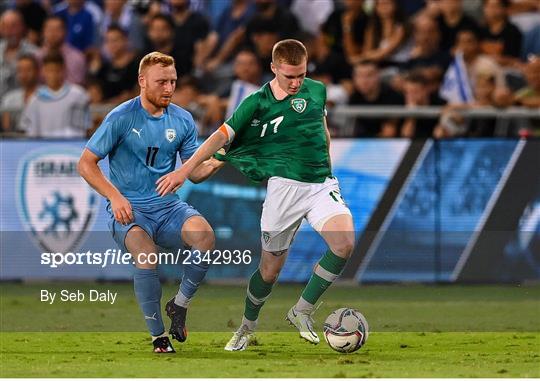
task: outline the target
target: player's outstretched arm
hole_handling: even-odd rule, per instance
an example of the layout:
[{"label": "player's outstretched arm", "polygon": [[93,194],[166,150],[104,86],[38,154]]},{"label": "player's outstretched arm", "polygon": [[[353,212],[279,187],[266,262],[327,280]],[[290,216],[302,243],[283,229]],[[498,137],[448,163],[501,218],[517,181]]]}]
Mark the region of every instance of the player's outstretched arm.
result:
[{"label": "player's outstretched arm", "polygon": [[169,193],[173,193],[177,191],[191,175],[193,171],[220,149],[227,143],[228,138],[224,132],[217,130],[201,145],[192,157],[188,160],[178,169],[163,176],[156,181],[157,186],[156,190],[159,195],[163,196]]},{"label": "player's outstretched arm", "polygon": [[79,173],[92,188],[111,202],[111,206],[115,219],[119,222],[125,225],[133,222],[132,208],[129,202],[119,191],[103,174],[98,165],[100,158],[88,149],[85,149],[82,154],[77,167]]},{"label": "player's outstretched arm", "polygon": [[225,165],[225,162],[216,159],[212,157],[211,158],[203,162],[192,171],[189,177],[189,180],[194,183],[200,183],[206,180],[212,176],[220,169]]}]

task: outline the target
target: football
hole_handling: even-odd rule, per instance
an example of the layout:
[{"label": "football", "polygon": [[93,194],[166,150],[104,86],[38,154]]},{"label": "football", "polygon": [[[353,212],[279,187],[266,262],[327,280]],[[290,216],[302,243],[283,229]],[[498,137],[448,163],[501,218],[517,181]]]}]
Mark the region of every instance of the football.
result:
[{"label": "football", "polygon": [[325,340],[332,349],[338,352],[345,353],[351,353],[356,351],[364,345],[368,338],[369,328],[366,318],[359,312],[350,308],[341,308],[331,313],[327,318],[324,324],[323,328]]}]

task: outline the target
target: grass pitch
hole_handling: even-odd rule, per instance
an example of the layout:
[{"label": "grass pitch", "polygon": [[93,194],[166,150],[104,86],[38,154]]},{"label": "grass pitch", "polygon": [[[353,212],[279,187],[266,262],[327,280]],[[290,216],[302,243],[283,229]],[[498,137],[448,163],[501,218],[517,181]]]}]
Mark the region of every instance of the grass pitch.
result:
[{"label": "grass pitch", "polygon": [[[304,342],[284,320],[286,312],[301,292],[301,286],[278,285],[262,311],[257,343],[243,352],[234,353],[224,352],[223,347],[240,321],[246,287],[204,285],[192,304],[188,318],[189,338],[185,344],[175,343],[177,354],[159,355],[151,354],[151,345],[130,284],[110,284],[50,283],[29,285],[17,284],[1,284],[0,303],[0,377],[540,377],[540,287],[492,286],[386,286],[332,287],[324,297],[324,303],[315,315],[319,331],[325,318],[334,309],[347,306],[360,310],[369,321],[371,332],[367,344],[355,354],[341,354],[334,352],[323,342],[316,346]],[[98,289],[119,292],[114,305],[104,302],[56,302],[51,305],[39,301],[40,289],[53,291]],[[175,292],[176,286],[165,285],[163,303]]]}]

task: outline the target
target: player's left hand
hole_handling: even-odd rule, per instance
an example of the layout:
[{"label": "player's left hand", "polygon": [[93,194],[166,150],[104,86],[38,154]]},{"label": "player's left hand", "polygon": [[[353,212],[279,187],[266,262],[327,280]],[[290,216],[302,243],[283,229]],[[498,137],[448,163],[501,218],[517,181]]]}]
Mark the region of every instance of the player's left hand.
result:
[{"label": "player's left hand", "polygon": [[178,170],[169,173],[169,174],[163,176],[156,181],[157,186],[156,190],[159,196],[162,197],[169,193],[174,193],[183,185],[187,178],[180,170]]}]

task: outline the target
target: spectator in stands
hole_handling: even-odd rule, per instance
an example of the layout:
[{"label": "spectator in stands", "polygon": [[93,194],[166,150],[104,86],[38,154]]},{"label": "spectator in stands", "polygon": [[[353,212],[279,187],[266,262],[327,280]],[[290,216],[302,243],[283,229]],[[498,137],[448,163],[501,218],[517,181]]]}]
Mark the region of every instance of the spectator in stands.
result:
[{"label": "spectator in stands", "polygon": [[436,21],[440,29],[441,35],[440,45],[443,50],[449,50],[455,46],[456,38],[459,31],[465,29],[472,30],[478,27],[474,19],[464,13],[463,8],[463,0],[440,0],[438,3],[438,9],[440,13],[436,16]]},{"label": "spectator in stands", "polygon": [[245,35],[245,27],[248,21],[253,17],[255,10],[254,3],[250,0],[233,0],[231,4],[221,14],[216,25],[216,30],[218,34],[218,38],[217,51],[213,58],[209,59],[205,65],[204,69],[209,72],[213,72],[220,65],[227,61],[232,55]]},{"label": "spectator in stands", "polygon": [[84,89],[75,84],[65,82],[65,64],[62,55],[55,53],[51,53],[43,58],[43,70],[45,85],[40,86],[24,110],[21,119],[21,127],[29,137],[52,138],[79,138],[86,137],[87,131],[90,127],[89,98]]},{"label": "spectator in stands", "polygon": [[[377,63],[373,61],[362,61],[354,66],[353,77],[354,91],[349,100],[350,105],[374,106],[393,105],[404,105],[403,97],[386,84],[382,83]],[[358,137],[392,137],[397,136],[397,119],[371,118],[361,118],[356,121],[354,135]]]},{"label": "spectator in stands", "polygon": [[176,47],[179,51],[175,57],[178,60],[177,65],[178,76],[191,73],[194,68],[202,69],[207,59],[216,46],[218,40],[218,36],[216,32],[210,30],[209,22],[203,14],[190,10],[189,0],[169,0],[171,7],[171,15],[175,25]]},{"label": "spectator in stands", "polygon": [[484,0],[483,5],[483,9],[485,21],[485,26],[481,28],[481,33],[482,49],[485,54],[488,54],[496,59],[501,66],[511,66],[519,59],[522,45],[522,35],[518,28],[508,20],[508,14],[509,0]]},{"label": "spectator in stands", "polygon": [[175,92],[172,98],[172,102],[191,112],[198,128],[199,134],[203,136],[207,136],[214,132],[218,125],[222,120],[223,112],[218,97],[212,94],[208,95],[202,93],[198,82],[194,77],[186,76],[179,79]]},{"label": "spectator in stands", "polygon": [[[497,106],[495,97],[497,84],[496,76],[492,74],[487,73],[478,75],[474,84],[474,94],[475,100],[472,104],[472,107],[493,107]],[[489,118],[473,119],[469,121],[467,131],[467,136],[472,137],[489,137],[494,136],[496,124],[496,117],[487,117]]]},{"label": "spectator in stands", "polygon": [[111,25],[117,25],[126,31],[131,48],[137,51],[142,51],[144,48],[144,36],[145,34],[143,25],[138,15],[134,10],[131,4],[128,3],[127,0],[104,0],[104,13],[103,20],[99,28],[99,34],[103,39]]},{"label": "spectator in stands", "polygon": [[180,51],[177,47],[175,41],[175,34],[174,23],[171,17],[165,14],[155,14],[149,21],[147,33],[148,41],[148,45],[145,50],[146,54],[154,51],[158,51],[162,53],[170,55],[175,58],[175,63],[178,76],[180,77],[182,73],[186,73],[188,69],[186,66],[181,66],[184,61],[179,57]]},{"label": "spectator in stands", "polygon": [[[497,107],[496,98],[497,79],[495,75],[487,73],[485,74],[479,74],[474,85],[474,92],[475,100],[471,107]],[[494,117],[490,117],[486,118],[469,120],[467,137],[489,137],[494,136],[497,119]]]},{"label": "spectator in stands", "polygon": [[414,29],[413,36],[414,44],[410,53],[408,62],[404,65],[407,71],[414,69],[426,69],[423,71],[436,71],[443,74],[451,60],[450,52],[440,49],[440,31],[435,20],[432,18],[421,14],[414,22]]},{"label": "spectator in stands", "polygon": [[540,24],[539,24],[529,30],[524,36],[523,49],[522,54],[522,58],[526,60],[529,55],[540,55]]},{"label": "spectator in stands", "polygon": [[[530,39],[534,37],[534,29],[540,29],[540,1],[536,0],[510,0],[510,4],[508,9],[508,13],[510,17],[510,21],[521,31],[525,43]],[[527,55],[525,54],[521,57],[526,59]],[[540,36],[537,40],[540,46]],[[540,50],[535,52],[540,55]]]},{"label": "spectator in stands", "polygon": [[103,97],[105,102],[117,104],[136,96],[138,79],[138,59],[135,54],[129,47],[128,35],[125,30],[117,25],[111,25],[105,35],[104,48],[106,55],[109,59],[101,57],[92,64],[91,71],[102,84]]},{"label": "spectator in stands", "polygon": [[525,66],[524,73],[527,80],[527,86],[521,89],[515,94],[514,103],[524,106],[534,108],[540,108],[540,56],[533,56]]},{"label": "spectator in stands", "polygon": [[89,97],[90,104],[101,104],[105,103],[104,100],[103,86],[102,83],[98,78],[90,77],[87,82],[85,88]]},{"label": "spectator in stands", "polygon": [[[411,108],[425,106],[443,106],[446,102],[436,95],[430,96],[429,86],[429,82],[423,75],[421,71],[415,70],[407,74],[404,79],[403,90],[405,101],[405,106]],[[410,117],[404,119],[401,124],[399,136],[409,138],[426,138],[432,136],[438,120],[437,118],[418,118]]]},{"label": "spectator in stands", "polygon": [[247,49],[243,49],[236,55],[234,63],[234,69],[235,79],[232,84],[229,95],[226,99],[226,108],[225,119],[229,118],[240,103],[248,96],[259,89],[262,83],[262,69],[257,55],[251,50]]},{"label": "spectator in stands", "polygon": [[352,133],[350,129],[343,128],[347,122],[347,118],[332,112],[334,107],[348,104],[349,100],[350,92],[352,92],[352,81],[344,81],[341,83],[335,83],[332,81],[333,73],[327,70],[327,67],[317,67],[312,71],[308,71],[308,75],[311,79],[322,82],[326,88],[326,106],[328,113],[326,120],[328,129],[331,137],[344,136],[350,136]]},{"label": "spectator in stands", "polygon": [[406,38],[407,34],[405,17],[396,0],[376,0],[374,11],[370,18],[366,32],[363,49],[361,56],[362,59],[371,60],[378,62],[402,62],[405,58],[403,52],[399,51]]},{"label": "spectator in stands", "polygon": [[[299,34],[298,39],[303,42],[308,53],[307,76],[312,79],[322,82],[326,87],[326,105],[329,112],[334,106],[341,105],[346,105],[352,92],[351,68],[344,61],[340,60],[336,53],[330,50],[324,42],[324,36],[320,33],[316,36],[306,32]],[[329,113],[327,121],[331,137],[343,131],[338,129],[344,119]]]},{"label": "spectator in stands", "polygon": [[[540,108],[540,56],[531,56],[524,70],[528,85],[516,93],[514,97],[514,103],[521,106],[538,109]],[[529,126],[525,128],[521,128],[518,132],[519,136],[527,137],[531,135],[540,136],[540,120],[538,118],[529,120]]]},{"label": "spectator in stands", "polygon": [[[434,19],[424,12],[415,18],[413,30],[413,44],[412,48],[408,54],[408,60],[401,65],[401,69],[405,72],[416,71],[422,74],[430,94],[434,95],[438,92],[444,74],[453,58],[448,51],[444,51],[439,49],[440,32]],[[402,90],[403,86],[403,76],[399,75],[393,78],[393,84],[396,89]]]},{"label": "spectator in stands", "polygon": [[146,1],[130,1],[130,4],[134,7],[135,13],[139,16],[144,28],[147,28],[151,20],[155,15],[162,14],[168,14],[169,10],[166,4],[159,0],[150,0]]},{"label": "spectator in stands", "polygon": [[197,99],[201,92],[199,84],[196,78],[190,76],[186,76],[178,79],[177,83],[176,88],[172,98],[171,102],[189,111],[193,114],[195,120],[197,120],[203,112],[200,108],[197,102]]},{"label": "spectator in stands", "polygon": [[227,60],[243,45],[249,45],[250,48],[256,49],[253,43],[254,40],[252,34],[261,30],[260,24],[265,25],[265,28],[274,32],[278,35],[278,39],[294,37],[299,30],[298,23],[294,15],[286,8],[281,6],[274,0],[255,0],[255,12],[244,27],[241,27],[229,36],[218,53],[205,67],[207,71],[213,71],[221,64]]},{"label": "spectator in stands", "polygon": [[346,0],[343,2],[344,8],[337,8],[329,17],[322,29],[325,39],[330,50],[335,51],[342,59],[350,64],[358,60],[362,52],[365,36],[365,32],[368,22],[368,18],[363,8],[364,4],[363,0]]},{"label": "spectator in stands", "polygon": [[[439,0],[408,0],[406,1],[400,1],[403,11],[407,18],[417,15],[422,12],[425,12],[430,5],[430,3],[437,2]],[[434,18],[437,15],[433,15]]]},{"label": "spectator in stands", "polygon": [[223,46],[231,34],[236,33],[241,28],[245,26],[255,12],[255,6],[251,0],[232,0],[231,4],[224,9],[220,15],[216,24],[216,31],[218,34],[218,46]]},{"label": "spectator in stands", "polygon": [[480,43],[477,29],[467,29],[465,28],[458,31],[454,50],[455,54],[454,61],[449,67],[445,75],[445,79],[439,93],[449,104],[460,104],[474,101],[474,90],[476,82],[479,77],[493,76],[496,80],[496,87],[495,89],[497,93],[506,91],[505,77],[502,68],[498,65],[494,59],[487,55],[481,53]]},{"label": "spectator in stands", "polygon": [[251,35],[253,31],[259,23],[267,23],[273,26],[275,31],[279,33],[279,39],[292,38],[300,31],[296,17],[286,8],[282,6],[275,0],[255,0],[256,12],[246,25],[246,39],[247,41],[251,40]]},{"label": "spectator in stands", "polygon": [[483,16],[483,0],[465,0],[463,3],[464,12],[468,15],[472,17],[478,24],[480,24]]},{"label": "spectator in stands", "polygon": [[25,27],[22,16],[17,10],[6,10],[0,17],[0,31],[2,39],[0,41],[0,98],[9,90],[16,88],[16,64],[19,56],[27,54],[35,54],[37,51],[37,47],[24,39],[25,31]]},{"label": "spectator in stands", "polygon": [[311,76],[315,72],[319,74],[323,73],[330,76],[329,83],[339,84],[345,81],[350,82],[352,69],[336,52],[329,49],[324,40],[325,39],[322,34],[314,35],[307,33],[300,33],[298,39],[303,42],[306,47],[308,54],[308,65],[307,63],[308,76]]},{"label": "spectator in stands", "polygon": [[[101,82],[97,79],[92,77],[87,80],[85,89],[89,97],[89,105],[100,105],[104,103],[103,91],[103,87]],[[91,113],[91,126],[87,133],[88,137],[91,137],[93,134],[101,124],[107,113],[105,112],[97,112],[95,111]]]},{"label": "spectator in stands", "polygon": [[496,80],[496,87],[501,88],[505,87],[505,82],[504,73],[502,69],[493,58],[482,53],[478,31],[475,27],[469,29],[465,27],[457,32],[456,38],[455,51],[462,53],[468,76],[472,86],[474,87],[477,79],[480,75],[484,76],[494,76]]},{"label": "spectator in stands", "polygon": [[517,15],[528,15],[532,16],[536,13],[536,17],[534,19],[540,18],[540,16],[536,11],[540,11],[540,3],[536,0],[510,0],[509,12],[512,16]]},{"label": "spectator in stands", "polygon": [[26,37],[29,41],[36,45],[38,45],[41,38],[41,35],[44,22],[47,16],[47,12],[41,4],[42,3],[32,0],[15,0],[15,7],[21,14],[23,16],[24,22],[28,29]]},{"label": "spectator in stands", "polygon": [[496,106],[495,94],[496,84],[496,75],[479,73],[476,79],[473,90],[474,96],[474,100],[471,104],[452,105],[447,107],[443,112],[441,116],[440,122],[434,131],[434,137],[439,138],[467,136],[468,137],[489,137],[494,136],[496,124],[496,117],[478,118],[467,120],[458,112],[464,110],[482,107],[491,107]]},{"label": "spectator in stands", "polygon": [[279,33],[274,28],[272,22],[268,21],[262,21],[251,28],[250,39],[250,46],[252,46],[258,57],[262,68],[262,83],[266,82],[272,79],[274,75],[271,70],[272,52],[273,47],[279,40]]},{"label": "spectator in stands", "polygon": [[66,71],[66,78],[69,82],[82,85],[85,79],[87,68],[86,62],[84,54],[66,42],[66,28],[64,20],[58,16],[51,16],[45,21],[43,31],[43,44],[38,53],[38,57],[40,60],[45,56],[52,53],[57,53],[62,55],[64,59]]},{"label": "spectator in stands", "polygon": [[8,108],[13,110],[2,114],[2,130],[5,131],[15,130],[18,125],[20,114],[34,93],[38,85],[39,79],[39,65],[36,58],[31,54],[19,56],[16,67],[16,75],[17,81],[20,87],[9,91],[2,97],[1,102],[2,108]]},{"label": "spectator in stands", "polygon": [[318,35],[323,25],[334,10],[335,5],[333,0],[320,0],[316,1],[308,0],[293,0],[290,7],[291,11],[298,20],[300,29],[306,32],[314,35]]},{"label": "spectator in stands", "polygon": [[65,0],[65,2],[55,9],[55,14],[63,19],[65,23],[67,31],[67,40],[70,45],[82,52],[85,52],[94,45],[95,27],[93,16],[85,7],[85,0]]}]

